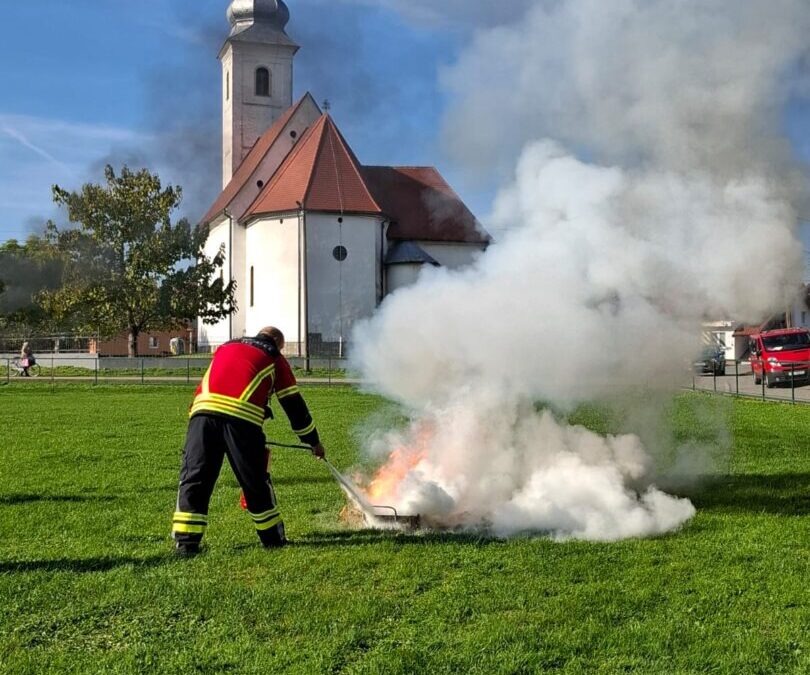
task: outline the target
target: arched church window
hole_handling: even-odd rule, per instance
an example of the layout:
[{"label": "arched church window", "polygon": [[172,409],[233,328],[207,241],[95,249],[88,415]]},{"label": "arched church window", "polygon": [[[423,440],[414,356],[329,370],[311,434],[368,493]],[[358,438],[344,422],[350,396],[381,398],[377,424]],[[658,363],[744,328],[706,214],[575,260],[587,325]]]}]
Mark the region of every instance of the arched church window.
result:
[{"label": "arched church window", "polygon": [[254,307],[254,268],[252,265],[250,268],[250,307]]},{"label": "arched church window", "polygon": [[265,67],[261,67],[256,70],[255,83],[255,88],[256,96],[263,97],[270,97],[271,82],[269,69]]},{"label": "arched church window", "polygon": [[226,72],[226,100],[230,100],[230,72]]}]

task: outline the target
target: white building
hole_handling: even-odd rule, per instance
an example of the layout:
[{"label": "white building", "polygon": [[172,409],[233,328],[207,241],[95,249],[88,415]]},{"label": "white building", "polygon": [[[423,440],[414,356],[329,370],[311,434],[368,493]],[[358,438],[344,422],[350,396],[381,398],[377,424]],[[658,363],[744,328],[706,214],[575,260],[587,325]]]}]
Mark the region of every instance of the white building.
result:
[{"label": "white building", "polygon": [[205,252],[210,256],[225,251],[225,273],[237,283],[237,311],[220,324],[199,326],[199,347],[206,351],[232,338],[253,334],[270,322],[284,331],[289,353],[302,355],[339,352],[356,321],[371,315],[386,295],[415,281],[424,266],[460,267],[470,263],[489,245],[490,237],[434,167],[362,166],[330,116],[322,112],[309,92],[293,105],[293,59],[299,47],[284,32],[290,14],[283,0],[234,0],[227,11],[232,30],[219,55],[223,76],[223,191],[203,219],[211,229]]}]

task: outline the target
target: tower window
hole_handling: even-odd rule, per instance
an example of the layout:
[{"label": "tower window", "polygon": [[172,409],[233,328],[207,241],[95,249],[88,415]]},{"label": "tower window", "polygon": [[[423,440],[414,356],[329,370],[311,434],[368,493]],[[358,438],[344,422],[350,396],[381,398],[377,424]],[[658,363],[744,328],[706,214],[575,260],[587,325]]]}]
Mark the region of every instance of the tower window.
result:
[{"label": "tower window", "polygon": [[251,266],[250,271],[250,291],[249,289],[250,297],[250,307],[254,307],[254,268],[255,267]]},{"label": "tower window", "polygon": [[264,67],[261,67],[256,70],[255,83],[255,92],[257,97],[269,97],[271,87],[270,72],[268,68]]},{"label": "tower window", "polygon": [[228,70],[226,73],[226,97],[225,95],[226,100],[230,100],[230,73]]}]

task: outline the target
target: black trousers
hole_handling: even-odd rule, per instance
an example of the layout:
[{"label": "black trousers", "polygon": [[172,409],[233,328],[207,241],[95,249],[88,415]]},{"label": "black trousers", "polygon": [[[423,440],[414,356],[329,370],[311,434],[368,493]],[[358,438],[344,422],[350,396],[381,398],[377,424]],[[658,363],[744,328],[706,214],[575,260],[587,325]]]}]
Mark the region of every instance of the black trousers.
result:
[{"label": "black trousers", "polygon": [[254,522],[259,538],[265,546],[276,546],[285,543],[284,526],[280,516],[271,480],[266,468],[266,443],[263,431],[259,426],[238,419],[215,415],[201,414],[193,416],[189,422],[172,531],[177,543],[200,543],[208,523],[209,502],[226,456],[245,495],[248,511]]}]

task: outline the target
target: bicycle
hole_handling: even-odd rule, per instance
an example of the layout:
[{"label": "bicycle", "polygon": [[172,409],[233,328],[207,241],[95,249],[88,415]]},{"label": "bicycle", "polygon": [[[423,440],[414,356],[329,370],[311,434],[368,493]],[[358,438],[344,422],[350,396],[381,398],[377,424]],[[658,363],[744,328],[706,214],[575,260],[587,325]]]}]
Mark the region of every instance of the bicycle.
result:
[{"label": "bicycle", "polygon": [[[25,368],[22,364],[22,360],[19,358],[9,361],[10,368],[14,370],[15,377],[25,377]],[[35,360],[34,363],[28,366],[28,377],[38,377],[41,373],[41,368]]]}]

